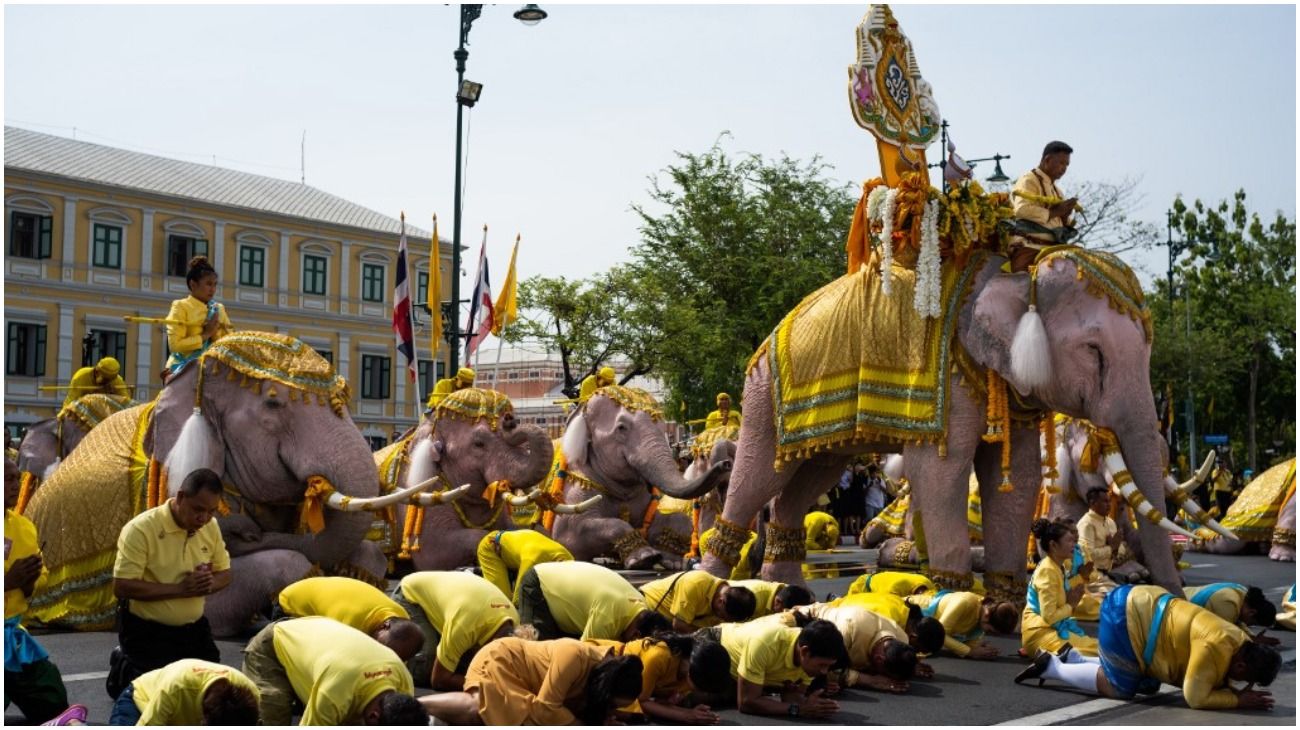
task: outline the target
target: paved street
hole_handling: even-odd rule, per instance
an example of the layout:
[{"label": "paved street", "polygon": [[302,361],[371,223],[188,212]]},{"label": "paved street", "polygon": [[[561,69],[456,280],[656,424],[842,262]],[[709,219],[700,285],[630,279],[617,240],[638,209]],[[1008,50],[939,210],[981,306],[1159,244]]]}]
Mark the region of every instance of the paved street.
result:
[{"label": "paved street", "polygon": [[[910,695],[896,696],[850,690],[840,698],[841,710],[830,724],[861,725],[979,725],[1000,724],[1185,725],[1296,725],[1295,633],[1275,632],[1282,642],[1285,666],[1271,689],[1278,704],[1273,712],[1213,712],[1188,710],[1176,688],[1165,686],[1160,694],[1139,702],[1120,702],[1089,697],[1061,687],[1032,688],[1013,685],[1012,678],[1027,663],[1014,655],[1019,641],[1012,637],[993,637],[993,641],[1007,656],[991,661],[979,662],[942,656],[930,658],[937,674],[932,680],[915,682]],[[88,705],[93,723],[105,723],[111,705],[102,685],[109,652],[117,640],[109,633],[64,633],[39,636],[62,670],[73,701]],[[1231,580],[1260,586],[1274,603],[1279,601],[1283,592],[1295,579],[1295,564],[1279,564],[1260,556],[1242,557],[1187,554],[1193,567],[1184,574],[1191,585]],[[828,569],[839,568],[840,576],[812,580],[811,587],[820,599],[831,591],[842,593],[864,562],[873,564],[875,552],[844,548],[831,554],[811,555],[811,562]],[[721,712],[725,724],[794,724],[783,718],[761,718],[732,711]],[[224,663],[239,666],[241,641],[220,641]],[[19,722],[21,715],[12,707],[5,714],[6,725]],[[1084,623],[1093,634],[1097,625]]]}]

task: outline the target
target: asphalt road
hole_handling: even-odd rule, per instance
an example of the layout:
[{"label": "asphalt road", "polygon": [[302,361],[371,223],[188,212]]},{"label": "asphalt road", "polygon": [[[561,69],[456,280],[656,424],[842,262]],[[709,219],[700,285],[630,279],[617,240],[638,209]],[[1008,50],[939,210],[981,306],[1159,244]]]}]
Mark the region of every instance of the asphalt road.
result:
[{"label": "asphalt road", "polygon": [[[1161,694],[1134,703],[1093,698],[1056,685],[1042,688],[1015,685],[1011,680],[1027,662],[1016,655],[1019,637],[992,637],[1004,656],[990,661],[964,660],[942,655],[930,658],[937,675],[931,680],[913,682],[911,694],[899,696],[849,689],[840,698],[840,713],[825,723],[744,715],[734,710],[720,712],[724,724],[763,725],[771,724],[904,725],[1078,724],[1103,725],[1296,725],[1295,633],[1271,632],[1281,640],[1285,666],[1271,689],[1277,703],[1273,712],[1197,711],[1187,708],[1177,689],[1165,685]],[[108,654],[117,641],[113,633],[47,633],[38,637],[62,671],[72,702],[88,705],[92,724],[106,723],[111,705],[103,686]],[[1214,556],[1189,553],[1186,558],[1193,566],[1184,573],[1189,585],[1229,580],[1260,586],[1275,603],[1296,579],[1295,564],[1276,563],[1262,556]],[[810,562],[825,569],[840,569],[840,577],[815,578],[809,584],[819,599],[831,592],[842,593],[864,564],[874,564],[875,552],[844,548],[829,554],[810,555]],[[219,641],[224,663],[240,666],[242,641]],[[21,714],[12,706],[5,712],[5,725],[22,723]],[[1083,623],[1086,630],[1095,635],[1096,624]]]}]

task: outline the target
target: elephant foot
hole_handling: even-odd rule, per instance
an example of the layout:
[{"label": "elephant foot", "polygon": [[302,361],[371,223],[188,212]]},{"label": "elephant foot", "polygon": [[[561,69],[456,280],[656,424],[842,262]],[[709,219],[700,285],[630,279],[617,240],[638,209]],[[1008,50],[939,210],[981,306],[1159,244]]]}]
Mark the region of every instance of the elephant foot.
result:
[{"label": "elephant foot", "polygon": [[[630,570],[646,570],[653,569],[657,566],[666,562],[659,552],[649,546],[645,546],[630,555],[623,561],[625,569]],[[665,568],[669,567],[664,565]]]},{"label": "elephant foot", "polygon": [[802,572],[802,562],[788,561],[780,561],[778,562],[765,562],[761,570],[761,576],[763,580],[791,585],[805,586],[806,582]]},{"label": "elephant foot", "polygon": [[1269,558],[1275,561],[1284,562],[1296,562],[1295,547],[1274,546],[1269,553]]},{"label": "elephant foot", "polygon": [[711,554],[706,554],[699,564],[699,569],[703,570],[716,577],[722,578],[726,578],[730,576],[732,571],[732,566],[726,564],[722,559],[715,555]]},{"label": "elephant foot", "polygon": [[659,551],[650,546],[644,537],[638,532],[633,531],[625,534],[614,542],[613,549],[626,570],[642,570],[652,568],[663,559]]}]

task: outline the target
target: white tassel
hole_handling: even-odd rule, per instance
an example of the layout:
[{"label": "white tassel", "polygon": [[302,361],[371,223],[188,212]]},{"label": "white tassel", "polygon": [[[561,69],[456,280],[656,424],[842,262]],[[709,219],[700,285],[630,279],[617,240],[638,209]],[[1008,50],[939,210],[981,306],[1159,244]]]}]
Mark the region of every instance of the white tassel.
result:
[{"label": "white tassel", "polygon": [[1048,383],[1051,376],[1051,355],[1044,326],[1035,306],[1031,305],[1019,321],[1010,350],[1012,382],[1022,394],[1027,394],[1031,391]]},{"label": "white tassel", "polygon": [[200,409],[196,407],[185,423],[178,438],[165,462],[169,496],[174,496],[179,490],[186,477],[195,470],[202,468],[209,468],[218,461],[219,454],[215,453],[216,440],[210,426],[202,415]]},{"label": "white tassel", "polygon": [[434,460],[434,446],[431,438],[424,438],[417,441],[411,452],[404,488],[408,488],[432,478],[437,470],[437,465]]},{"label": "white tassel", "polygon": [[61,459],[57,459],[46,468],[41,478],[41,481],[48,481],[54,473],[61,462]]},{"label": "white tassel", "polygon": [[902,454],[891,454],[886,457],[882,468],[885,475],[894,481],[900,481],[904,476],[904,462]]},{"label": "white tassel", "polygon": [[588,439],[588,428],[585,422],[585,414],[580,413],[573,418],[565,432],[562,442],[563,453],[568,463],[585,462]]}]

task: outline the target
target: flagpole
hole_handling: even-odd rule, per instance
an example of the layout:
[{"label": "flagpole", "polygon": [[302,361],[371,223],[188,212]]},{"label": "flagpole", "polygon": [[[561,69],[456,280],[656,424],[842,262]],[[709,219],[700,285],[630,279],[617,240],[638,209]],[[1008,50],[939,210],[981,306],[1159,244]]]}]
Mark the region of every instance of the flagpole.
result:
[{"label": "flagpole", "polygon": [[[503,312],[499,315],[505,317],[498,335],[499,340],[498,349],[494,371],[496,374],[496,382],[499,382],[499,368],[504,341],[505,328],[509,325],[507,313]],[[517,233],[515,244],[512,254],[510,267],[507,273],[506,280],[503,285],[502,294],[506,294],[506,288],[515,285],[513,279],[515,272],[514,265],[518,247],[521,238],[521,234]],[[494,307],[494,316],[498,315]]]},{"label": "flagpole", "polygon": [[[419,387],[420,383],[418,365],[419,365],[418,350],[414,334],[415,330],[415,321],[413,313],[414,307],[414,301],[410,294],[410,282],[414,272],[409,254],[409,243],[406,254],[407,283],[408,291],[408,323],[411,333],[411,355],[416,374],[414,392],[415,408],[413,412],[417,425],[421,415],[421,404]],[[403,210],[401,214],[402,237],[405,238],[405,215]]]}]

